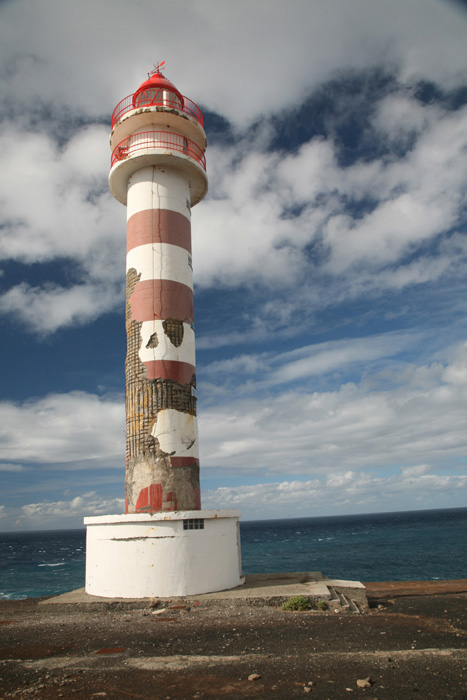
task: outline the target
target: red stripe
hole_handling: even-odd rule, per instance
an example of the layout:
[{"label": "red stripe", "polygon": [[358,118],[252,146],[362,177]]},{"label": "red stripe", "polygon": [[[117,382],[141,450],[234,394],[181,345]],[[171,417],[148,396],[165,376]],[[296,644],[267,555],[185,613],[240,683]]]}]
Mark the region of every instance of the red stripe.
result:
[{"label": "red stripe", "polygon": [[195,366],[185,362],[166,360],[154,360],[152,361],[146,361],[143,363],[146,367],[148,371],[147,378],[151,380],[158,379],[166,380],[169,379],[175,381],[181,385],[185,385],[191,382],[192,376],[195,372]]},{"label": "red stripe", "polygon": [[167,497],[167,502],[171,503],[171,506],[168,505],[166,508],[167,511],[175,511],[178,509],[176,496],[174,492],[168,492]]},{"label": "red stripe", "polygon": [[151,485],[141,490],[135,507],[135,512],[143,511],[144,512],[155,512],[161,510],[163,501],[163,493],[161,484],[151,484]]},{"label": "red stripe", "polygon": [[172,467],[176,467],[199,466],[199,459],[191,457],[177,457],[171,456],[170,459]]},{"label": "red stripe", "polygon": [[191,255],[191,225],[190,220],[178,212],[162,209],[149,209],[133,214],[127,222],[127,252],[133,248],[142,245],[150,243],[167,243],[181,247],[188,251]]},{"label": "red stripe", "polygon": [[181,283],[169,280],[146,280],[137,283],[130,298],[132,320],[142,322],[157,319],[164,320],[168,318],[174,318],[189,323],[193,323],[193,289]]}]

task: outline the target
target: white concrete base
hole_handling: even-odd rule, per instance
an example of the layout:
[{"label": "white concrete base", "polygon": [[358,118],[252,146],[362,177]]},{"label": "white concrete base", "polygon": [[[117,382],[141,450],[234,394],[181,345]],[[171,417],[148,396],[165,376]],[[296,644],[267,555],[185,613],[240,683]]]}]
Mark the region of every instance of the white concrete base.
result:
[{"label": "white concrete base", "polygon": [[[169,513],[114,515],[83,518],[87,529],[86,554],[86,592],[91,595],[114,598],[167,597],[193,595],[230,589],[245,583],[241,571],[241,557],[239,523],[240,511],[234,510],[196,511],[181,511]],[[195,528],[202,523],[203,529]]]}]

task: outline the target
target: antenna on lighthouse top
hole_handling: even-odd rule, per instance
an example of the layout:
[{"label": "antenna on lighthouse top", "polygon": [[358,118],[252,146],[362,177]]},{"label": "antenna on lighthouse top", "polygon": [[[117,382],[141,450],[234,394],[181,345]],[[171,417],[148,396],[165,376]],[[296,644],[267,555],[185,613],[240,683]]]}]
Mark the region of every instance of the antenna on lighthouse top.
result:
[{"label": "antenna on lighthouse top", "polygon": [[148,78],[152,77],[154,75],[159,75],[161,74],[161,70],[165,63],[165,61],[161,61],[163,62],[158,62],[158,63],[154,65],[154,70],[148,73]]}]

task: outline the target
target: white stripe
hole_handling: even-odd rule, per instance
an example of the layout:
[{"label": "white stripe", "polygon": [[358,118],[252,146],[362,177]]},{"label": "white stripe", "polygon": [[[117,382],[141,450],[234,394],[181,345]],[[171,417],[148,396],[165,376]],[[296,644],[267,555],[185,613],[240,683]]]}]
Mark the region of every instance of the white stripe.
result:
[{"label": "white stripe", "polygon": [[189,414],[172,409],[165,409],[158,411],[156,421],[152,429],[151,433],[153,437],[158,439],[160,447],[163,451],[173,456],[187,456],[199,458],[197,424],[197,418]]},{"label": "white stripe", "polygon": [[150,209],[165,209],[177,212],[183,215],[191,221],[190,198],[190,191],[188,181],[184,174],[168,168],[161,169],[157,167],[146,167],[136,172],[130,177],[128,185],[127,212],[127,220],[136,213]]},{"label": "white stripe", "polygon": [[[141,328],[141,344],[139,352],[139,357],[142,362],[146,362],[154,360],[164,360],[184,362],[195,366],[195,336],[194,331],[189,324],[183,323],[183,329],[184,333],[182,342],[179,347],[175,347],[165,333],[162,320],[143,321]],[[149,340],[156,333],[158,344],[155,348],[147,348],[146,346]]]},{"label": "white stripe", "polygon": [[191,256],[186,250],[178,246],[165,243],[149,243],[134,248],[129,251],[127,255],[127,271],[133,268],[141,275],[140,281],[158,279],[175,281],[186,285],[192,289],[193,284],[192,277]]}]

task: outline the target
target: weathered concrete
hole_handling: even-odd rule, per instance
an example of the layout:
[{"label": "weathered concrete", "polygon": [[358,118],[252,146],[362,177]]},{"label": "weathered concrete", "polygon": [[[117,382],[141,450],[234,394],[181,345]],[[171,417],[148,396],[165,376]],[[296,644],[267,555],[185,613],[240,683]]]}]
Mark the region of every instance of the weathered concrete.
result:
[{"label": "weathered concrete", "polygon": [[[331,607],[340,610],[349,608],[348,599],[357,604],[357,610],[351,608],[351,612],[364,612],[368,606],[365,587],[361,582],[328,579],[319,572],[300,572],[296,573],[246,575],[244,585],[228,590],[199,594],[194,597],[189,595],[181,597],[184,602],[191,605],[196,602],[200,605],[208,606],[212,605],[229,606],[233,604],[243,606],[280,605],[292,596],[301,595],[313,602],[324,601]],[[40,605],[88,605],[95,606],[113,604],[124,605],[127,609],[147,607],[148,599],[108,598],[89,595],[84,588],[45,600]],[[173,596],[165,598],[160,596],[161,601],[181,600]],[[342,593],[345,599],[341,599],[333,593]]]}]

